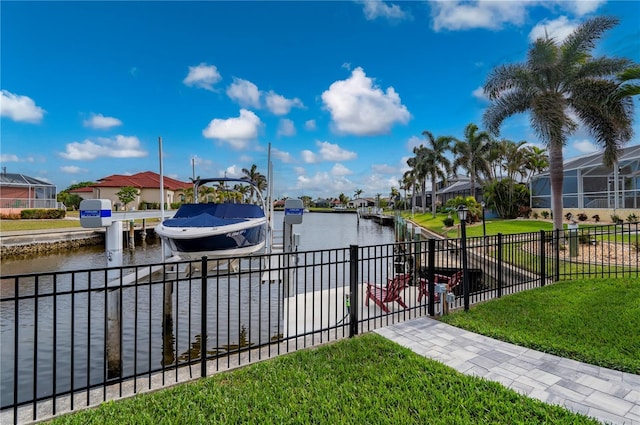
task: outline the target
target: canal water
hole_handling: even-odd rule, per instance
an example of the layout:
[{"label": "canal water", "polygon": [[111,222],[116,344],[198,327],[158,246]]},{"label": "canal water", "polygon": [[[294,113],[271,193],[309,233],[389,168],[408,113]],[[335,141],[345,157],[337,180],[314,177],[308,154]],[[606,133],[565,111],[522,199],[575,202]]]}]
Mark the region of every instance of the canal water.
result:
[{"label": "canal water", "polygon": [[[105,292],[88,290],[91,272],[76,274],[72,283],[62,277],[56,282],[58,291],[73,288],[84,292],[76,296],[48,297],[36,302],[33,298],[20,301],[17,318],[15,302],[3,302],[0,306],[0,391],[2,395],[2,407],[13,401],[15,351],[14,346],[15,330],[18,329],[18,401],[32,399],[34,388],[33,382],[36,375],[38,397],[47,397],[54,391],[59,392],[88,385],[99,385],[105,380]],[[199,358],[200,342],[200,284],[196,282],[169,284],[169,289],[163,284],[128,287],[122,290],[122,376],[160,369],[164,366]],[[278,285],[263,285],[256,278],[224,283],[209,280],[207,301],[209,306],[207,344],[210,354],[238,343],[256,344],[278,336],[282,331],[281,318],[282,292]],[[352,244],[363,246],[388,244],[394,241],[393,227],[384,227],[371,220],[358,220],[355,214],[308,213],[304,215],[303,223],[294,227],[294,233],[300,233],[299,251],[348,248]],[[95,269],[106,267],[104,247],[92,247],[26,259],[2,260],[0,278],[13,274]],[[158,242],[148,242],[132,251],[124,250],[123,261],[125,266],[157,263],[161,261],[161,248]],[[13,291],[12,283],[2,278],[0,285],[3,297]],[[38,282],[39,293],[50,291],[51,280],[43,279]],[[169,321],[162,303],[168,294],[172,302]],[[280,227],[284,217],[282,212],[275,212],[276,228]],[[20,287],[21,295],[33,293],[33,287]],[[257,298],[259,308],[255,308]]]},{"label": "canal water", "polygon": [[[306,213],[303,217],[303,223],[293,227],[293,232],[301,235],[298,251],[345,248],[352,244],[363,245],[374,245],[392,243],[394,235],[392,227],[381,226],[372,220],[364,219],[358,220],[356,214],[346,213]],[[39,255],[35,258],[2,259],[0,263],[0,274],[5,275],[74,270],[81,269],[106,267],[106,263],[104,247],[100,246],[82,248],[70,251],[56,252],[49,255]],[[162,261],[159,240],[151,240],[143,245],[139,244],[133,252],[125,248],[123,254],[123,265],[158,263]],[[274,215],[275,228],[281,228],[284,216],[283,212],[277,210]]]}]

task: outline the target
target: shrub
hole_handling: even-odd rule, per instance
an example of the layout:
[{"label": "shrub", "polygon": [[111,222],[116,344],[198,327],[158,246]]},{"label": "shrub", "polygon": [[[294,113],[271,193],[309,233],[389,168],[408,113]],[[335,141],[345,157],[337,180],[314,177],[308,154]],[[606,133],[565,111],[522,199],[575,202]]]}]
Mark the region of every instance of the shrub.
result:
[{"label": "shrub", "polygon": [[569,212],[564,215],[565,219],[569,221],[573,218],[573,214],[570,212]]},{"label": "shrub", "polygon": [[12,214],[0,214],[0,219],[7,220],[19,220],[21,217],[19,213],[14,213]]},{"label": "shrub", "polygon": [[636,214],[634,213],[632,213],[628,215],[627,220],[629,222],[637,222],[638,220],[638,218]]},{"label": "shrub", "polygon": [[611,216],[611,221],[614,223],[618,224],[622,222],[621,218],[618,215],[614,214],[612,215]]},{"label": "shrub", "polygon": [[588,217],[585,213],[579,213],[577,216],[578,220],[581,221],[586,221]]},{"label": "shrub", "polygon": [[549,217],[549,212],[547,211],[543,211],[542,210],[541,215],[544,219],[548,219]]},{"label": "shrub", "polygon": [[64,218],[66,214],[66,210],[56,209],[26,209],[21,211],[20,216],[23,219],[60,219]]},{"label": "shrub", "polygon": [[454,219],[451,217],[446,217],[443,221],[444,225],[447,227],[452,227],[454,224]]},{"label": "shrub", "polygon": [[582,244],[590,244],[591,240],[591,237],[589,233],[581,233],[578,238],[579,243]]},{"label": "shrub", "polygon": [[600,220],[600,218],[598,214],[594,214],[596,215],[592,216],[592,218],[597,224]]},{"label": "shrub", "polygon": [[538,219],[539,218],[539,214],[536,212],[533,213],[533,218],[536,219]]},{"label": "shrub", "polygon": [[531,214],[531,207],[522,205],[518,207],[518,214],[520,217],[529,218]]}]

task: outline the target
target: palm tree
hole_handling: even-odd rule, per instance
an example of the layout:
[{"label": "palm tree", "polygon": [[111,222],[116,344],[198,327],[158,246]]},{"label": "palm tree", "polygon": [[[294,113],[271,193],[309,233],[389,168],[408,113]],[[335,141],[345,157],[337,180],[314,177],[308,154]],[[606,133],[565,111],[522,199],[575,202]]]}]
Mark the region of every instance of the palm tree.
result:
[{"label": "palm tree", "polygon": [[[411,207],[412,215],[415,208],[415,193],[416,179],[415,172],[413,168],[407,170],[403,175],[403,179],[402,179],[405,189],[405,191],[410,190],[412,191],[411,202]],[[405,192],[405,200],[407,196]]]},{"label": "palm tree", "polygon": [[393,201],[394,205],[394,209],[397,209],[400,194],[399,190],[395,187],[392,187],[390,193],[390,201]]},{"label": "palm tree", "polygon": [[574,112],[578,119],[590,130],[598,145],[604,147],[604,164],[612,167],[617,160],[619,149],[632,137],[633,104],[629,95],[617,95],[621,86],[614,78],[632,66],[632,61],[623,58],[593,57],[591,53],[595,46],[595,42],[606,31],[617,25],[618,19],[610,17],[595,17],[583,23],[560,44],[547,36],[536,40],[529,49],[527,62],[520,64],[501,65],[491,72],[484,86],[484,91],[492,102],[483,116],[484,124],[490,132],[497,135],[503,120],[515,114],[529,111],[531,126],[549,151],[550,176],[554,229],[562,229],[563,148],[568,138],[579,127],[570,114]]},{"label": "palm tree", "polygon": [[413,148],[414,157],[409,158],[407,161],[407,165],[412,168],[414,180],[414,193],[416,189],[420,189],[422,196],[421,206],[423,211],[426,211],[426,179],[427,175],[424,164],[427,153],[426,152],[427,148],[422,145]]},{"label": "palm tree", "polygon": [[536,146],[529,146],[527,156],[527,164],[526,168],[530,171],[529,176],[529,181],[532,175],[539,174],[545,171],[549,168],[549,158],[546,152],[546,149],[540,148]]},{"label": "palm tree", "polygon": [[428,140],[428,148],[425,152],[422,165],[429,176],[431,180],[431,202],[432,216],[436,218],[436,199],[437,183],[438,179],[445,181],[447,177],[451,172],[452,167],[450,161],[444,154],[451,149],[451,143],[455,141],[455,138],[448,136],[440,136],[436,138],[431,132],[425,130],[421,133]]},{"label": "palm tree", "polygon": [[355,190],[354,195],[354,199],[358,199],[363,192],[363,190],[359,188]]},{"label": "palm tree", "polygon": [[488,132],[479,130],[477,125],[471,123],[466,126],[464,134],[465,139],[456,141],[453,147],[453,152],[456,157],[453,163],[454,173],[460,167],[466,170],[470,179],[470,187],[471,195],[475,200],[476,189],[476,181],[480,180],[481,176],[487,177],[491,175],[491,171],[487,156],[490,151],[492,139]]},{"label": "palm tree", "polygon": [[[255,183],[257,187],[261,192],[266,189],[267,182],[266,177],[257,171],[257,165],[253,163],[250,169],[244,168],[241,170],[247,180]],[[251,186],[251,196],[253,199],[254,191],[253,186]]]}]

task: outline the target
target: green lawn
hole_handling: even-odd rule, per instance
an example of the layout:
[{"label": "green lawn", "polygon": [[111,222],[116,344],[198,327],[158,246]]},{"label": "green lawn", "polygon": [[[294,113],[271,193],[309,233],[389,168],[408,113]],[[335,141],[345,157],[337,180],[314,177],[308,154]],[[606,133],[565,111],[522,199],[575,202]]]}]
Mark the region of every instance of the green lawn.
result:
[{"label": "green lawn", "polygon": [[[523,219],[509,220],[494,218],[485,220],[486,235],[496,235],[499,233],[508,234],[534,232],[542,230],[553,230],[553,223],[545,220],[529,220]],[[443,221],[448,215],[444,213],[438,213],[434,219],[431,213],[424,213],[414,214],[413,219],[410,212],[404,212],[402,215],[420,226],[439,234],[452,238],[459,237],[458,232],[459,220],[455,217],[455,223],[453,227],[445,229]],[[479,222],[466,226],[467,237],[483,236],[483,229],[482,222]]]},{"label": "green lawn", "polygon": [[427,359],[376,334],[367,334],[355,338],[295,353],[165,390],[104,404],[95,409],[60,417],[52,422],[56,424],[120,424],[125,423],[148,424],[206,424],[229,423],[280,424],[511,424],[519,423],[598,424],[595,420],[525,397],[496,383],[461,374],[437,362]]},{"label": "green lawn", "polygon": [[36,230],[66,228],[81,227],[79,220],[53,219],[31,220],[10,220],[2,219],[0,222],[0,231],[11,231]]},{"label": "green lawn", "polygon": [[467,312],[461,311],[442,317],[443,321],[471,331],[523,346],[592,364],[636,374],[640,374],[640,290],[640,280],[633,279],[597,278],[581,280],[565,281],[534,290],[516,294],[475,306]]}]

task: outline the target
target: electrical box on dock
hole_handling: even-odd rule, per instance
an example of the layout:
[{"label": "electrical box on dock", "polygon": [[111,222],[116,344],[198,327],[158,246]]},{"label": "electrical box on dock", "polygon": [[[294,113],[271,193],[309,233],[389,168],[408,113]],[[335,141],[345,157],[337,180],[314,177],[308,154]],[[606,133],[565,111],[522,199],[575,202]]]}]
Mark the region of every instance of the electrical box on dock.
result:
[{"label": "electrical box on dock", "polygon": [[112,224],[111,201],[108,199],[90,199],[88,200],[82,200],[80,204],[80,220],[82,227],[89,228],[96,228],[109,226]]}]

